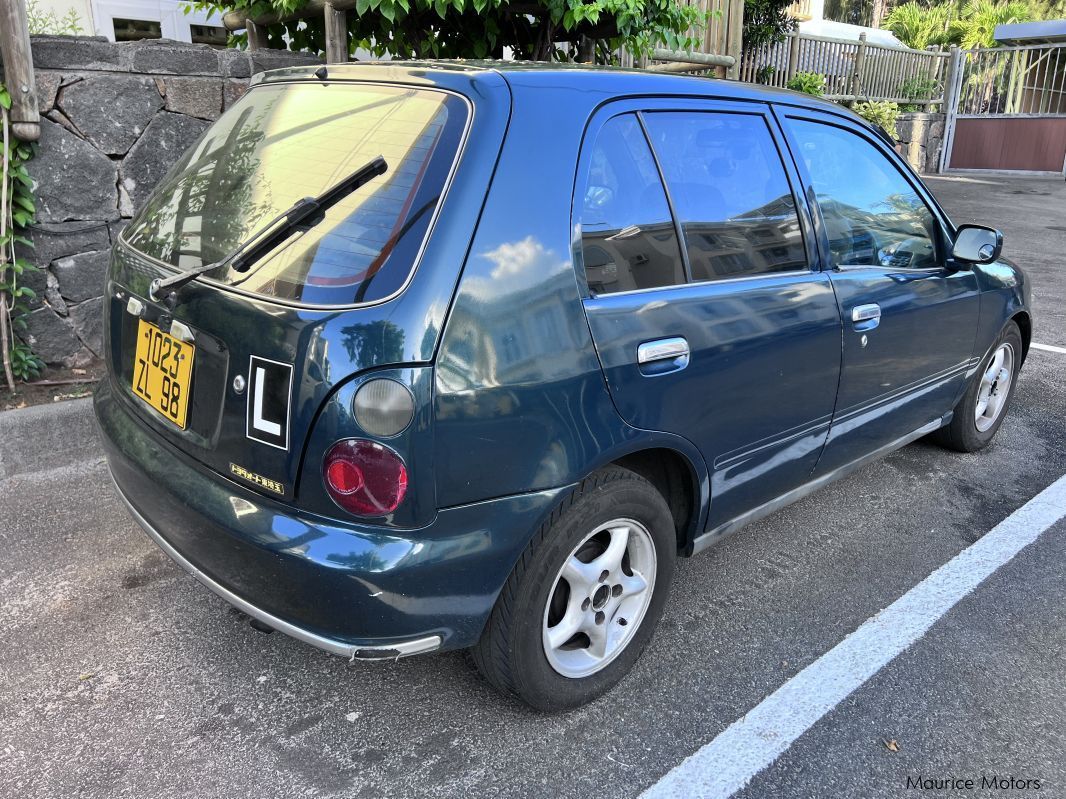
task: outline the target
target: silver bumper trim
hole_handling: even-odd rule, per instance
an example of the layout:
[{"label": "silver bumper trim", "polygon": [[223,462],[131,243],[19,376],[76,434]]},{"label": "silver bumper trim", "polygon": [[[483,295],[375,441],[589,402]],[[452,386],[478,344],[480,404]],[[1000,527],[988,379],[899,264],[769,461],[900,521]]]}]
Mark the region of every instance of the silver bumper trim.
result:
[{"label": "silver bumper trim", "polygon": [[435,635],[383,645],[355,645],[321,636],[277,617],[252,604],[218,583],[190,562],[162,537],[154,527],[135,508],[118,485],[112,473],[111,477],[117,493],[135,520],[155,543],[176,563],[215,594],[243,612],[272,628],[300,641],[335,655],[355,660],[368,660],[391,659],[430,652],[439,648],[442,643],[442,637]]}]

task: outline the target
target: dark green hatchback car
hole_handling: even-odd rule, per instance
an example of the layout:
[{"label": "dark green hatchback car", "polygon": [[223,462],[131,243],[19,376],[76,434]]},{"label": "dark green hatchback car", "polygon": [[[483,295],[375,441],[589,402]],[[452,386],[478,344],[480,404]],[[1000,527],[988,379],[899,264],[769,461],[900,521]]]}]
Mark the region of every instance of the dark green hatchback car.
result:
[{"label": "dark green hatchback car", "polygon": [[391,658],[467,646],[492,684],[544,710],[577,706],[611,688],[646,650],[664,608],[676,560],[871,460],[930,433],[957,450],[977,451],[991,440],[1004,418],[1030,338],[1029,294],[1024,273],[1000,258],[1001,236],[990,228],[955,226],[882,134],[839,106],[804,96],[735,83],[634,71],[396,62],[268,72],[180,158],[117,243],[108,277],[106,317],[110,374],[96,393],[96,410],[116,485],[135,518],[169,555],[213,591],[263,624],[348,658]]}]

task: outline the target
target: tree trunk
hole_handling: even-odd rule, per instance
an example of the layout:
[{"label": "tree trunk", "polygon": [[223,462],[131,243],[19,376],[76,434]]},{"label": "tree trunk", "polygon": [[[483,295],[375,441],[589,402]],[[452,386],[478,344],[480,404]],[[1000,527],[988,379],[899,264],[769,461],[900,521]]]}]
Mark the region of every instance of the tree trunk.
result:
[{"label": "tree trunk", "polygon": [[876,29],[880,28],[882,19],[885,11],[885,0],[873,0],[871,16],[871,27]]}]

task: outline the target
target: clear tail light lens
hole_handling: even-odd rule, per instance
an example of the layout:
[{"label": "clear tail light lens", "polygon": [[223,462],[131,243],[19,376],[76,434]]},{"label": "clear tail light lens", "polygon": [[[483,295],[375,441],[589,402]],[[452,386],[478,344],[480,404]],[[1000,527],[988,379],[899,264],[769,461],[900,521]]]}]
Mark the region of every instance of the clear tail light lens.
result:
[{"label": "clear tail light lens", "polygon": [[360,439],[347,439],[335,443],[326,454],[323,464],[323,475],[327,492],[339,506],[351,513],[364,516],[382,516],[393,512],[403,501],[407,487],[407,471],[405,463],[393,450],[377,442]]}]

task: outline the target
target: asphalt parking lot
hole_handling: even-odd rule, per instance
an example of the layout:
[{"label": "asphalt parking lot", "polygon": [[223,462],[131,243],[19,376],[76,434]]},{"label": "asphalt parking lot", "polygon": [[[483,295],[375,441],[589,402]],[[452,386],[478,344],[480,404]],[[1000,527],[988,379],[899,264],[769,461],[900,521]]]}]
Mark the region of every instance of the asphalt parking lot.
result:
[{"label": "asphalt parking lot", "polygon": [[[563,715],[541,716],[493,693],[459,652],[377,664],[348,664],[278,634],[263,634],[174,566],[136,526],[113,493],[102,459],[0,482],[0,795],[7,797],[523,796],[626,797],[662,790],[664,776],[735,723],[741,723],[869,619],[896,602],[1066,473],[1066,353],[1034,348],[1023,370],[1013,407],[993,447],[978,455],[960,455],[920,442],[736,534],[714,550],[681,562],[662,627],[641,662],[615,691],[585,709]],[[1066,796],[1066,520],[1052,524],[844,698],[780,745],[784,752],[740,791],[744,797]],[[1006,231],[1006,254],[1028,270],[1034,287],[1035,342],[1066,349],[1066,184],[1060,179],[966,177],[931,178],[929,184],[957,222],[983,221]],[[973,789],[926,790],[907,786],[914,777],[974,779]],[[718,747],[714,768],[728,773],[748,752]],[[1029,788],[981,788],[981,777],[1027,781]],[[688,773],[693,791],[716,775],[707,769]]]}]

